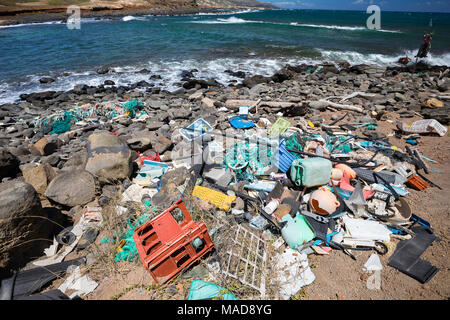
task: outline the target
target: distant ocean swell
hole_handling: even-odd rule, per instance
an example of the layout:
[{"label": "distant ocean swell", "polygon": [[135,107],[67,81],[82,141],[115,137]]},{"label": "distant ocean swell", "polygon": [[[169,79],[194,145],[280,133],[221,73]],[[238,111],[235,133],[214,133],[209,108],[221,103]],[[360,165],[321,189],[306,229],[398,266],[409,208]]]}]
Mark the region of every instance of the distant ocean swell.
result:
[{"label": "distant ocean swell", "polygon": [[308,24],[304,24],[295,22],[287,23],[283,23],[267,21],[247,20],[239,18],[233,16],[225,19],[223,18],[218,18],[215,20],[208,20],[190,21],[186,23],[207,24],[243,24],[250,23],[283,25],[299,27],[314,28],[321,28],[338,30],[353,31],[372,31],[394,33],[402,33],[401,31],[395,30],[387,30],[383,29],[375,30],[370,30],[365,27],[351,26],[324,25]]}]

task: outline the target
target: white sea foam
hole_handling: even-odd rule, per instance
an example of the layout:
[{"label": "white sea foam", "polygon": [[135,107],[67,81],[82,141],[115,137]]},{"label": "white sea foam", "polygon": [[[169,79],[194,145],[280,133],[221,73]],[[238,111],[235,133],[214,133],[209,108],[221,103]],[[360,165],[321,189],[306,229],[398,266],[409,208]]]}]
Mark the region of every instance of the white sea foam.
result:
[{"label": "white sea foam", "polygon": [[263,21],[247,20],[239,18],[233,16],[227,19],[221,18],[214,20],[207,20],[193,21],[189,21],[190,23],[207,24],[234,24],[257,23],[263,24],[286,25],[299,27],[320,28],[331,29],[336,30],[357,31],[361,31],[363,30],[380,32],[397,33],[401,33],[401,31],[395,30],[387,30],[383,29],[375,30],[370,30],[365,27],[361,26],[348,26],[326,25],[304,24],[295,22],[287,23],[283,23],[267,21]]},{"label": "white sea foam", "polygon": [[[346,26],[328,25],[324,25],[306,24],[302,24],[295,22],[289,24],[292,26],[306,27],[317,28],[322,28],[340,30],[356,31],[359,30],[370,30],[365,27],[351,26]],[[390,30],[380,29],[378,30],[372,30],[375,31],[381,32],[396,33],[401,33],[401,31],[395,30]]]},{"label": "white sea foam", "polygon": [[0,26],[0,29],[14,28],[23,27],[35,26],[42,25],[57,25],[64,24],[64,22],[62,21],[48,21],[48,22],[30,23],[20,24],[6,25]]},{"label": "white sea foam", "polygon": [[124,17],[123,16],[122,21],[126,21],[124,22],[128,21],[137,20],[142,21],[146,20],[145,17],[138,17],[129,15]]},{"label": "white sea foam", "polygon": [[[18,101],[20,94],[51,90],[58,91],[65,91],[70,90],[77,84],[85,84],[93,86],[98,86],[108,79],[114,81],[117,86],[128,85],[144,80],[166,90],[171,91],[178,89],[177,83],[181,82],[181,71],[196,69],[200,72],[194,73],[196,79],[214,79],[226,86],[232,82],[239,83],[243,80],[228,74],[224,70],[243,71],[249,76],[257,74],[269,76],[287,64],[296,65],[304,63],[309,64],[320,63],[324,60],[337,63],[344,60],[353,65],[358,64],[373,64],[383,66],[394,65],[400,57],[408,56],[413,59],[416,50],[406,50],[401,54],[395,55],[375,54],[365,54],[352,51],[336,51],[316,49],[321,53],[321,57],[316,59],[303,57],[295,58],[258,58],[251,55],[247,58],[223,58],[207,61],[190,59],[181,61],[172,61],[149,62],[139,65],[132,65],[111,68],[116,72],[101,75],[93,71],[72,72],[69,76],[57,77],[55,82],[44,85],[39,83],[39,79],[45,75],[31,75],[24,81],[13,83],[0,82],[0,104]],[[450,52],[439,55],[432,55],[422,60],[434,65],[450,65]],[[143,68],[151,70],[151,74],[137,73]],[[163,79],[149,79],[152,74],[159,74]]]},{"label": "white sea foam", "polygon": [[257,21],[247,20],[239,18],[232,16],[233,17],[225,18],[219,18],[215,20],[210,20],[194,21],[190,21],[191,23],[206,24],[235,24],[254,23],[266,23],[263,21]]},{"label": "white sea foam", "polygon": [[204,16],[208,16],[221,15],[240,14],[250,13],[261,12],[261,10],[253,9],[244,9],[246,10],[228,11],[217,12],[205,13],[199,13],[195,15]]},{"label": "white sea foam", "polygon": [[[328,60],[336,62],[343,61],[348,61],[351,65],[360,64],[372,64],[382,66],[392,65],[396,63],[400,57],[410,57],[413,61],[417,51],[413,50],[405,50],[402,54],[396,55],[389,55],[374,53],[368,53],[366,54],[353,51],[341,51],[319,50],[324,60]],[[445,53],[438,55],[434,54],[430,54],[427,58],[421,60],[428,63],[432,65],[450,65],[450,53]]]}]

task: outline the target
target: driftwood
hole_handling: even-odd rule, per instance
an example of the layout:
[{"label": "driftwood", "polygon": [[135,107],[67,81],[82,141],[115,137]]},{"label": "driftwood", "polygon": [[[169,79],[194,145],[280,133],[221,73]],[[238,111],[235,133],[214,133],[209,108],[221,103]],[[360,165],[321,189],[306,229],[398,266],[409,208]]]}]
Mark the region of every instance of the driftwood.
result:
[{"label": "driftwood", "polygon": [[[369,97],[373,97],[377,95],[375,94],[373,94],[361,92],[357,91],[359,92],[355,92],[347,96],[342,97],[342,99],[340,101],[341,103],[349,99],[353,98],[357,96]],[[338,98],[337,96],[336,98]]]},{"label": "driftwood", "polygon": [[450,96],[443,96],[435,94],[430,94],[431,97],[437,98],[443,100],[450,100]]},{"label": "driftwood", "polygon": [[342,104],[334,103],[325,99],[321,99],[320,101],[328,104],[329,107],[332,107],[336,109],[346,110],[360,112],[358,113],[363,113],[363,109],[359,107],[350,105],[346,105]]},{"label": "driftwood", "polygon": [[[338,96],[328,97],[324,99],[318,100],[325,103],[326,103],[330,109],[330,107],[336,109],[354,111],[361,113],[363,113],[363,108],[356,106],[344,104],[341,103],[343,102],[349,99],[359,96],[368,97],[373,97],[377,95],[358,91],[346,96]],[[329,101],[331,99],[340,99],[339,101],[340,103],[337,103]]]},{"label": "driftwood", "polygon": [[248,100],[228,99],[225,104],[227,108],[232,109],[237,109],[241,106],[244,105],[248,105],[250,110],[251,109],[256,107],[265,106],[279,108],[286,108],[299,105],[299,103],[292,102],[288,102],[266,101],[262,101],[260,100],[256,101],[252,100]]}]

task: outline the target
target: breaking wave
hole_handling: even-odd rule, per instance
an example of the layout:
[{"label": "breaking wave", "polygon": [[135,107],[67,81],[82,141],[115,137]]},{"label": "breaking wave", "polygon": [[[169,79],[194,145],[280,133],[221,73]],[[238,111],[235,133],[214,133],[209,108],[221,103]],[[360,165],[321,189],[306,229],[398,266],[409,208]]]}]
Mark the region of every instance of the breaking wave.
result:
[{"label": "breaking wave", "polygon": [[239,18],[233,16],[226,19],[220,18],[213,20],[189,21],[190,23],[207,24],[234,24],[255,23],[268,24],[281,25],[285,25],[299,27],[318,28],[322,28],[335,30],[356,31],[371,31],[393,33],[402,33],[401,31],[395,30],[387,30],[383,29],[375,30],[370,30],[365,27],[351,26],[322,25],[307,24],[303,24],[295,22],[287,23],[283,23],[267,21],[261,21],[247,20]]},{"label": "breaking wave", "polygon": [[[291,23],[289,25],[303,27],[318,28],[322,28],[340,30],[355,31],[370,30],[365,27],[351,26],[347,26],[327,25],[322,25],[306,24],[302,24],[295,22]],[[396,33],[402,33],[401,31],[395,30],[390,30],[380,29],[378,30],[372,30],[375,31],[381,32]]]},{"label": "breaking wave", "polygon": [[49,21],[47,22],[40,22],[34,23],[18,24],[6,25],[0,26],[0,29],[14,28],[23,27],[35,26],[46,25],[60,25],[66,23],[62,21]]},{"label": "breaking wave", "polygon": [[[319,49],[323,59],[335,62],[346,61],[353,65],[358,64],[371,64],[381,66],[386,66],[395,64],[399,58],[408,57],[414,61],[414,58],[417,52],[416,50],[405,50],[403,53],[395,55],[389,55],[374,53],[365,54],[363,53],[352,51],[335,51],[325,50]],[[420,60],[433,65],[445,65],[450,66],[450,53],[446,53],[442,54],[431,54],[426,58]]]}]

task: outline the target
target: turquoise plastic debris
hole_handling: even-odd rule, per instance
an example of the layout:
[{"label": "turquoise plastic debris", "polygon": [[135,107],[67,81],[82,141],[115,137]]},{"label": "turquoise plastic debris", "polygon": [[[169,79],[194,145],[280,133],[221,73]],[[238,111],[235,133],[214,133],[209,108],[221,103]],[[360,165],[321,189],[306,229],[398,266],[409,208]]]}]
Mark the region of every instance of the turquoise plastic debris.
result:
[{"label": "turquoise plastic debris", "polygon": [[120,261],[124,261],[133,262],[138,256],[138,252],[133,237],[134,231],[140,226],[147,222],[150,218],[149,216],[143,215],[136,219],[135,223],[131,223],[130,219],[127,220],[127,232],[121,236],[119,241],[121,240],[125,240],[125,244],[122,246],[121,251],[117,253],[114,260],[117,262]]},{"label": "turquoise plastic debris", "polygon": [[188,300],[238,300],[229,290],[225,288],[218,285],[201,280],[197,279],[192,281],[188,297]]},{"label": "turquoise plastic debris", "polygon": [[129,115],[130,117],[134,118],[136,115],[137,111],[138,111],[143,107],[142,102],[141,102],[138,100],[132,100],[123,104],[122,107],[125,113]]},{"label": "turquoise plastic debris", "polygon": [[[43,117],[36,117],[33,121],[34,128],[42,128],[49,127],[52,134],[55,133],[57,134],[69,131],[73,124],[84,119],[88,119],[94,117],[98,117],[102,116],[111,119],[115,118],[118,114],[125,114],[133,118],[140,117],[147,112],[141,111],[138,115],[138,111],[143,108],[142,102],[135,100],[131,100],[121,105],[111,102],[104,102],[93,105],[90,104],[72,108],[68,110],[61,110],[49,116]],[[96,120],[88,120],[89,123]]]},{"label": "turquoise plastic debris", "polygon": [[296,250],[300,246],[307,242],[313,240],[316,236],[313,230],[305,218],[297,212],[295,219],[289,214],[285,215],[281,220],[283,222],[287,222],[287,224],[282,228],[281,233],[283,238],[292,250]]},{"label": "turquoise plastic debris", "polygon": [[292,181],[298,186],[312,187],[326,184],[329,182],[331,175],[332,164],[330,160],[322,158],[310,158],[306,159],[297,159],[293,161],[291,166],[290,173]]},{"label": "turquoise plastic debris", "polygon": [[228,149],[224,158],[224,167],[229,168],[238,175],[245,176],[246,172],[251,174],[251,176],[258,175],[263,175],[265,167],[271,165],[272,159],[272,148],[269,147],[263,144],[250,143],[236,143],[235,145]]}]

